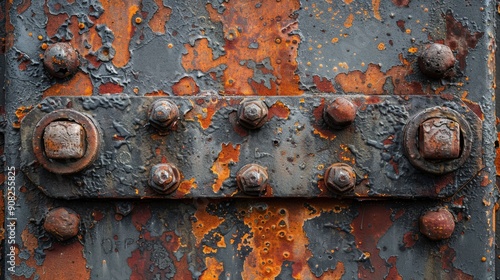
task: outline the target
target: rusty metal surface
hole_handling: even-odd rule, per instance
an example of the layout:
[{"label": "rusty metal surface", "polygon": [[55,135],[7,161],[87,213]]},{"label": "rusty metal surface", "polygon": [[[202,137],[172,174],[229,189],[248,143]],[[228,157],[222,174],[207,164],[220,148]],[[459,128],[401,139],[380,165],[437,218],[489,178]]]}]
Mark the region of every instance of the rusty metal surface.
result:
[{"label": "rusty metal surface", "polygon": [[[338,130],[330,128],[323,118],[323,107],[330,102],[329,96],[314,95],[296,97],[268,97],[264,99],[270,109],[266,124],[259,129],[246,130],[240,126],[237,114],[245,100],[237,97],[173,97],[165,99],[179,107],[180,114],[175,128],[169,134],[158,133],[156,126],[149,125],[148,113],[159,101],[153,97],[121,97],[48,98],[24,117],[21,126],[21,168],[34,184],[50,197],[67,199],[86,198],[178,198],[229,197],[245,196],[245,192],[238,191],[235,173],[246,164],[259,164],[268,169],[269,183],[263,197],[336,197],[338,193],[330,192],[323,182],[326,167],[339,162],[350,163],[357,177],[355,190],[341,196],[362,198],[389,197],[411,198],[422,197],[450,197],[463,187],[484,167],[481,158],[481,121],[458,99],[444,101],[441,97],[412,96],[407,98],[384,96],[373,97],[361,96],[347,96],[343,98],[359,107],[355,122],[349,128]],[[95,161],[87,168],[77,173],[75,168],[82,169],[81,158],[74,162],[53,160],[42,154],[40,135],[50,120],[62,119],[62,112],[72,112],[71,117],[93,115],[96,124],[102,132],[102,147]],[[405,126],[419,130],[420,122],[436,116],[455,118],[463,130],[461,155],[458,159],[442,160],[438,162],[423,158],[424,154],[416,156],[414,152],[419,153],[417,135],[403,136]],[[168,196],[160,195],[148,186],[149,174],[153,165],[166,162],[174,164],[183,175],[179,188]],[[215,104],[211,126],[204,128],[199,114]],[[218,163],[227,153],[231,158],[224,164]],[[276,110],[284,110],[287,115],[277,116]],[[97,145],[95,135],[91,137],[94,149]],[[91,141],[87,141],[87,153],[90,153]],[[403,148],[407,148],[409,156],[404,156]]]},{"label": "rusty metal surface", "polygon": [[[300,1],[290,0],[238,1],[205,1],[133,0],[119,1],[11,0],[4,3],[6,58],[6,166],[17,171],[8,181],[16,186],[15,228],[4,255],[14,252],[14,266],[5,259],[4,276],[13,279],[470,279],[493,279],[495,275],[495,176],[494,57],[495,39],[493,25],[496,9],[493,1],[366,1]],[[96,123],[101,145],[94,161],[78,173],[57,175],[45,170],[32,151],[33,132],[39,120],[57,109],[71,109],[89,115]],[[433,174],[413,166],[404,150],[404,128],[415,115],[433,106],[454,109],[470,126],[473,139],[464,138],[464,126],[460,122],[460,157],[467,141],[471,141],[471,152],[462,166],[443,174]],[[46,51],[59,42],[68,42],[78,55],[77,72],[57,79],[46,68]],[[432,42],[448,46],[457,61],[436,66],[441,77],[426,76],[419,67],[419,57]],[[50,233],[50,212],[63,207],[81,218],[79,222],[66,220],[72,231],[64,239]],[[342,195],[328,190],[324,178],[326,169],[335,162],[352,166],[357,181],[351,191],[343,173],[332,173]],[[153,165],[175,164],[181,183],[171,194],[158,194],[149,184],[160,184],[167,193],[172,189],[169,171],[150,178]],[[436,155],[436,150],[419,147],[420,124],[415,125],[416,152],[424,154],[430,166],[456,159]],[[150,111],[150,104],[162,98],[175,102],[179,109],[178,117],[163,117],[168,110]],[[325,106],[340,96],[355,104],[355,118],[351,112],[325,111]],[[251,174],[237,186],[238,171],[248,164],[260,164],[269,176]],[[262,99],[268,107],[267,116],[256,108],[239,109],[243,99]],[[329,127],[324,120],[340,112],[341,120]],[[247,182],[252,189],[249,196],[240,191]]]}]

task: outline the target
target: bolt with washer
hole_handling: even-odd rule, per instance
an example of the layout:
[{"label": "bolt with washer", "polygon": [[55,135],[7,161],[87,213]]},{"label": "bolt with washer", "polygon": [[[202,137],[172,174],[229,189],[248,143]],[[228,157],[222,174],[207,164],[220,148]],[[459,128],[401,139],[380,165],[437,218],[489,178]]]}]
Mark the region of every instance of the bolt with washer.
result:
[{"label": "bolt with washer", "polygon": [[149,185],[157,192],[161,194],[169,194],[175,191],[179,187],[181,180],[181,176],[180,172],[177,167],[172,164],[168,163],[164,163],[158,164],[152,167],[150,174]]},{"label": "bolt with washer", "polygon": [[260,195],[265,191],[268,179],[268,174],[266,168],[263,167],[257,164],[247,164],[240,169],[237,174],[236,178],[238,187],[246,194],[254,196]]},{"label": "bolt with washer", "polygon": [[263,126],[267,122],[268,109],[267,105],[261,100],[248,100],[242,102],[238,110],[238,123],[242,126],[248,129],[257,129]]},{"label": "bolt with washer", "polygon": [[342,163],[334,163],[326,169],[324,177],[324,182],[327,188],[331,191],[338,194],[342,194],[347,192],[353,189],[355,185],[356,181],[356,176],[354,171],[352,167],[346,164]]},{"label": "bolt with washer", "polygon": [[179,118],[179,110],[176,104],[175,104],[169,100],[161,99],[156,101],[150,106],[149,115],[149,121],[153,127],[157,128],[158,130],[163,131],[168,130],[175,126]]}]

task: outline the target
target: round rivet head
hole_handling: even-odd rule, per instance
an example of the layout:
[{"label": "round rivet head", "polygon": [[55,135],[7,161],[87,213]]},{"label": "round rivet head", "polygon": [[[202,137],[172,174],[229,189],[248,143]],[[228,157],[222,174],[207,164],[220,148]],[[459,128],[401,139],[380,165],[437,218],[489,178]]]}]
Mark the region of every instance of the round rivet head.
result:
[{"label": "round rivet head", "polygon": [[262,194],[265,190],[267,183],[268,179],[268,175],[267,170],[263,167],[257,164],[247,164],[240,169],[237,174],[236,178],[238,186],[245,194],[256,196]]},{"label": "round rivet head", "polygon": [[164,99],[156,100],[150,107],[149,114],[149,121],[151,125],[161,131],[169,130],[176,124],[179,118],[179,110],[176,104],[168,100]]},{"label": "round rivet head", "polygon": [[261,100],[248,100],[242,102],[238,110],[238,123],[242,126],[248,129],[257,129],[263,126],[267,122],[268,109],[267,105]]},{"label": "round rivet head", "polygon": [[419,224],[420,228],[420,232],[428,238],[432,240],[441,240],[445,239],[450,238],[455,228],[454,216],[445,208],[438,208],[440,209],[428,211],[420,217]]},{"label": "round rivet head", "polygon": [[353,189],[355,185],[356,181],[356,176],[354,171],[352,167],[346,164],[342,163],[334,163],[326,169],[324,176],[324,182],[327,188],[331,191],[338,194],[342,194],[347,192]]},{"label": "round rivet head", "polygon": [[356,116],[357,108],[351,101],[343,97],[339,97],[331,102],[325,105],[323,113],[323,119],[327,125],[334,129],[340,129],[344,128],[354,122]]},{"label": "round rivet head", "polygon": [[79,63],[78,55],[75,49],[68,43],[59,42],[51,45],[45,50],[43,63],[45,68],[50,75],[56,78],[65,78],[71,76],[76,73],[78,69]]},{"label": "round rivet head", "polygon": [[74,237],[79,233],[80,216],[70,209],[62,207],[51,210],[48,214],[45,219],[44,225],[44,229],[58,240],[60,241],[64,241]]},{"label": "round rivet head", "polygon": [[161,194],[169,194],[175,191],[179,187],[181,180],[181,176],[180,172],[177,167],[172,164],[168,163],[164,163],[162,164],[158,164],[152,167],[150,174],[149,185],[157,192]]},{"label": "round rivet head", "polygon": [[426,75],[433,78],[442,78],[454,67],[456,59],[453,53],[449,47],[445,45],[437,43],[425,45],[423,48],[418,59],[418,64],[421,71]]}]

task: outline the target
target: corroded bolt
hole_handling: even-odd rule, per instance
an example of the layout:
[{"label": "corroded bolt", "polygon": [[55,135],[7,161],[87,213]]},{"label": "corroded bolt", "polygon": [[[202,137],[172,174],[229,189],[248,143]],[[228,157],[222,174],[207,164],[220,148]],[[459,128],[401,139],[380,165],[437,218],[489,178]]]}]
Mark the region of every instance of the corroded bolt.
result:
[{"label": "corroded bolt", "polygon": [[64,78],[75,74],[78,69],[79,63],[78,55],[75,49],[68,43],[59,42],[54,44],[50,46],[45,50],[43,63],[45,68],[51,76],[58,78]]},{"label": "corroded bolt", "polygon": [[427,237],[432,240],[441,240],[445,239],[450,238],[454,230],[455,226],[454,217],[447,209],[443,208],[439,208],[438,210],[432,210],[427,212],[420,217],[419,226],[420,224],[420,232]]},{"label": "corroded bolt", "polygon": [[445,118],[432,118],[425,121],[420,124],[419,139],[419,153],[426,159],[455,159],[460,157],[460,153],[461,147],[460,142],[460,127],[459,123],[453,120]]},{"label": "corroded bolt", "polygon": [[238,121],[240,125],[248,129],[256,129],[262,127],[265,123],[267,121],[268,109],[267,105],[261,100],[251,100],[247,101],[243,101],[240,105],[238,112]]},{"label": "corroded bolt", "polygon": [[249,195],[259,195],[265,191],[266,186],[268,179],[268,174],[265,168],[257,164],[247,164],[240,169],[237,174],[236,178],[238,187],[245,193]]},{"label": "corroded bolt", "polygon": [[344,193],[354,188],[356,181],[356,176],[352,167],[346,164],[342,163],[334,163],[326,169],[324,176],[324,181],[327,188],[333,192],[338,193]]},{"label": "corroded bolt", "polygon": [[433,78],[440,78],[444,76],[448,71],[454,67],[456,60],[451,49],[447,46],[442,44],[436,43],[425,45],[418,59],[418,64],[421,71],[426,75]]},{"label": "corroded bolt", "polygon": [[74,237],[78,234],[80,221],[80,216],[72,210],[64,207],[60,207],[52,210],[48,213],[45,219],[44,225],[44,229],[58,240],[60,241],[64,241]]},{"label": "corroded bolt", "polygon": [[179,116],[179,111],[177,106],[173,102],[163,99],[161,99],[154,102],[151,106],[149,112],[149,120],[152,126],[160,130],[167,130],[171,128],[175,125],[178,120]]},{"label": "corroded bolt", "polygon": [[181,180],[181,176],[180,172],[177,167],[172,164],[168,163],[164,163],[162,164],[158,164],[152,167],[150,174],[149,185],[157,192],[163,194],[169,194],[175,191],[179,187]]},{"label": "corroded bolt", "polygon": [[342,97],[338,97],[330,103],[325,106],[323,112],[323,119],[331,128],[338,129],[344,128],[354,122],[356,116],[357,108],[351,101],[347,99]]},{"label": "corroded bolt", "polygon": [[47,125],[43,134],[44,150],[47,157],[51,159],[79,159],[84,156],[86,148],[85,140],[86,136],[84,128],[79,124],[68,121],[54,121]]}]

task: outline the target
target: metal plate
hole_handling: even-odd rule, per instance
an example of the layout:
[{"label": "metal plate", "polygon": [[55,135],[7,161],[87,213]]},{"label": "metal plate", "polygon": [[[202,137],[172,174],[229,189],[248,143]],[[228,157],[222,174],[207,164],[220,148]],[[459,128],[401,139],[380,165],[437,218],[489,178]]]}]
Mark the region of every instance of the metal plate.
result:
[{"label": "metal plate", "polygon": [[[474,113],[458,100],[444,102],[440,97],[347,96],[359,109],[354,123],[345,129],[337,130],[330,129],[324,122],[322,116],[324,104],[332,99],[327,95],[305,95],[300,98],[288,97],[267,97],[263,99],[270,109],[267,123],[259,130],[247,130],[238,125],[236,113],[242,98],[222,98],[214,96],[198,97],[171,97],[167,99],[179,106],[181,115],[176,128],[166,135],[159,134],[148,122],[148,111],[155,98],[125,97],[48,98],[25,117],[21,125],[23,170],[32,181],[51,197],[68,199],[89,198],[189,198],[246,196],[237,189],[235,178],[237,171],[246,164],[257,163],[267,168],[270,178],[265,197],[332,197],[337,196],[326,189],[322,180],[326,167],[337,162],[347,163],[353,167],[358,178],[354,192],[344,193],[343,197],[383,197],[388,198],[447,197],[452,195],[482,169],[480,149],[481,137],[481,122]],[[423,110],[437,105],[448,106],[460,112],[475,130],[468,140],[473,146],[464,166],[452,173],[436,175],[416,170],[403,154],[403,127],[410,121],[412,116]],[[32,150],[32,137],[39,120],[55,109],[69,108],[93,116],[103,132],[103,147],[99,157],[93,165],[83,172],[67,175],[60,175],[49,172],[39,165]],[[152,165],[163,162],[173,163],[180,170],[184,178],[179,189],[170,195],[161,195],[152,190],[147,183]]]}]

